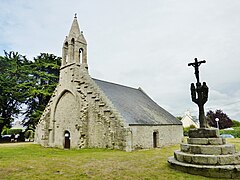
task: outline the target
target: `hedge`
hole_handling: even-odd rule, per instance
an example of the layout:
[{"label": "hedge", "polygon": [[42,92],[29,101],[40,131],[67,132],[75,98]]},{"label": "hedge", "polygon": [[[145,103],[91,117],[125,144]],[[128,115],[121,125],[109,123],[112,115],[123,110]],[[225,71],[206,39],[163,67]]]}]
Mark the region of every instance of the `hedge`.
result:
[{"label": "hedge", "polygon": [[234,127],[233,129],[235,130],[220,130],[220,134],[230,134],[234,136],[236,138],[240,138],[240,127]]}]

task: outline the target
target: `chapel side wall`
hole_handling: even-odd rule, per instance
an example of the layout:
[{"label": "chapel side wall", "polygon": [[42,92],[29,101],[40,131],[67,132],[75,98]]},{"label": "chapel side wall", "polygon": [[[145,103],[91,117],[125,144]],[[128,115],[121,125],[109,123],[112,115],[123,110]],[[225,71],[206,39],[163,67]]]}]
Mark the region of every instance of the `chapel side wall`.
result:
[{"label": "chapel side wall", "polygon": [[156,132],[157,134],[157,147],[161,147],[163,146],[176,144],[181,143],[183,136],[183,130],[182,125],[172,125],[152,126],[137,126],[131,125],[132,139],[132,148],[134,149],[138,149],[153,148],[154,144],[153,143],[153,133]]}]

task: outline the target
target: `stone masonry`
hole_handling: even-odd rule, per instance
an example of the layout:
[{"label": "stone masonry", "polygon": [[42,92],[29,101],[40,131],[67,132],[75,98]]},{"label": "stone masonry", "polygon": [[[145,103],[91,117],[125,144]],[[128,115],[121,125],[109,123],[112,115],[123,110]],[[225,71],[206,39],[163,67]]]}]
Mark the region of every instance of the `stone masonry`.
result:
[{"label": "stone masonry", "polygon": [[168,161],[171,165],[173,167],[177,169],[191,174],[195,174],[204,176],[220,178],[240,178],[240,153],[237,153],[234,145],[230,144],[226,144],[226,139],[220,138],[218,129],[199,128],[201,129],[194,129],[189,132],[189,138],[187,139],[187,143],[181,143],[180,150],[174,151],[174,157],[169,157]]}]

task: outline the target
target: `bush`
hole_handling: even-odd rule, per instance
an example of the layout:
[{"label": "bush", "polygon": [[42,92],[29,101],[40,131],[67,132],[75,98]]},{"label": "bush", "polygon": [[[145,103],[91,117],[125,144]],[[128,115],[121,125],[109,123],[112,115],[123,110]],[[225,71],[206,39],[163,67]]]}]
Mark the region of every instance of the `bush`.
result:
[{"label": "bush", "polygon": [[240,138],[240,127],[234,127],[234,130],[220,130],[220,134],[230,134],[234,136],[236,138]]},{"label": "bush", "polygon": [[1,134],[4,135],[9,135],[16,134],[20,134],[22,131],[22,129],[11,129],[5,128],[2,132]]},{"label": "bush", "polygon": [[193,125],[191,125],[188,127],[183,128],[183,134],[184,136],[188,136],[188,133],[190,129],[194,129],[197,128]]},{"label": "bush", "polygon": [[240,127],[240,122],[235,120],[232,120],[233,124],[232,128],[233,127]]},{"label": "bush", "polygon": [[22,129],[10,129],[9,132],[11,134],[20,134],[22,131]]},{"label": "bush", "polygon": [[10,134],[9,131],[10,129],[5,127],[2,131],[1,134],[2,135],[9,135]]},{"label": "bush", "polygon": [[34,138],[34,131],[30,129],[26,130],[28,131],[25,131],[24,135],[26,139],[33,140]]}]

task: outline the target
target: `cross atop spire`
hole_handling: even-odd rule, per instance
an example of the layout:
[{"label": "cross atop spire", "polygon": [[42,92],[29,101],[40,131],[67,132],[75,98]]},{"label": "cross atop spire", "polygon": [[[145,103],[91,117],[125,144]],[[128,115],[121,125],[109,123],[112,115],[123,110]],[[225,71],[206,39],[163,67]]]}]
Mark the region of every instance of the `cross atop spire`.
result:
[{"label": "cross atop spire", "polygon": [[77,19],[77,15],[75,12],[75,16],[73,21],[72,24],[69,34],[69,38],[71,36],[79,36],[81,34],[80,31],[79,25]]}]

